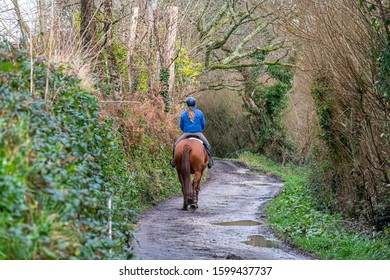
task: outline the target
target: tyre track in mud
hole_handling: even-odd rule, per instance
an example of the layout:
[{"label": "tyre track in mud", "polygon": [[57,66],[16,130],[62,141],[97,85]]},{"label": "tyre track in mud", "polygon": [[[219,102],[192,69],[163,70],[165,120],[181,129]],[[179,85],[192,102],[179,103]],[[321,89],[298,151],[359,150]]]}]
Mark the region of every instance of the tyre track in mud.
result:
[{"label": "tyre track in mud", "polygon": [[144,214],[134,232],[133,251],[137,258],[148,260],[199,260],[222,259],[250,259],[277,260],[312,259],[309,255],[297,251],[277,239],[265,224],[265,205],[279,193],[283,185],[281,181],[271,176],[262,176],[240,163],[222,160],[216,160],[213,168],[209,170],[207,180],[201,187],[199,194],[199,208],[195,211],[181,211],[183,201],[182,196],[174,197],[157,205]]}]

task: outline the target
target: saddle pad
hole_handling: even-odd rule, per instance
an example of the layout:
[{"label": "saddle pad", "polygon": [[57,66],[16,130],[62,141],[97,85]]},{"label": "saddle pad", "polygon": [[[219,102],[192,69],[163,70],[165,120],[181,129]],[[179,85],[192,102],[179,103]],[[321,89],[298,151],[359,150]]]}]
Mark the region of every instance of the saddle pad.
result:
[{"label": "saddle pad", "polygon": [[196,140],[203,144],[203,140],[202,142],[200,139],[193,137],[190,137],[186,139],[195,140]]}]

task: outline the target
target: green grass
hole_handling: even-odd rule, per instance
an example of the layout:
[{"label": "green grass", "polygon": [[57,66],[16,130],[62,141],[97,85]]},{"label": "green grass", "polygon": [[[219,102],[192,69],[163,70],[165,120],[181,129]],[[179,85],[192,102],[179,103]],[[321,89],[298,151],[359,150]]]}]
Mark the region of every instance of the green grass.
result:
[{"label": "green grass", "polygon": [[373,236],[348,228],[340,215],[333,213],[327,213],[317,210],[316,200],[315,196],[311,191],[307,183],[307,177],[309,170],[305,167],[301,167],[292,165],[282,166],[278,165],[264,157],[255,155],[248,153],[242,153],[239,157],[240,161],[244,162],[250,166],[258,168],[268,173],[274,174],[280,177],[284,182],[284,187],[282,193],[267,206],[267,222],[272,229],[280,236],[297,247],[314,255],[319,259],[338,260],[386,260],[390,259],[390,233],[388,229]]}]

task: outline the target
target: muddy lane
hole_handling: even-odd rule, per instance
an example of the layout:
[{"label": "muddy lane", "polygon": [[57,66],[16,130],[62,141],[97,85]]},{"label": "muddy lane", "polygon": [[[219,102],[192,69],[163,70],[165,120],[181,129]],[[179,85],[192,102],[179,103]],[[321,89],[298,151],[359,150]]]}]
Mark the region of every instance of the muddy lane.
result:
[{"label": "muddy lane", "polygon": [[182,211],[182,196],[175,197],[164,202],[149,210],[141,219],[134,235],[133,251],[138,258],[148,260],[175,260],[240,259],[261,259],[265,260],[290,259],[310,259],[309,257],[295,251],[276,239],[264,222],[264,208],[267,202],[277,195],[284,184],[272,177],[259,175],[245,168],[242,164],[228,161],[216,160],[213,168],[209,170],[208,179],[206,183],[202,185],[199,195],[199,208],[195,211]]}]

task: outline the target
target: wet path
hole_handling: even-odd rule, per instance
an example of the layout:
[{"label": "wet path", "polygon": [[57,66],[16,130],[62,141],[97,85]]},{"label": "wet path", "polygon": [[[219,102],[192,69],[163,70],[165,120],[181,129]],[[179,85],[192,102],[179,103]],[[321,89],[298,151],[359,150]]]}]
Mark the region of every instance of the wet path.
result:
[{"label": "wet path", "polygon": [[309,259],[311,258],[295,251],[276,239],[264,222],[264,207],[269,200],[276,196],[283,184],[275,178],[255,174],[238,163],[228,161],[218,160],[209,172],[209,177],[206,183],[202,185],[199,195],[199,208],[195,211],[182,211],[182,197],[175,197],[160,204],[148,211],[140,221],[139,225],[134,234],[134,251],[137,257],[143,259],[164,259],[168,260],[177,259],[265,259]]}]

